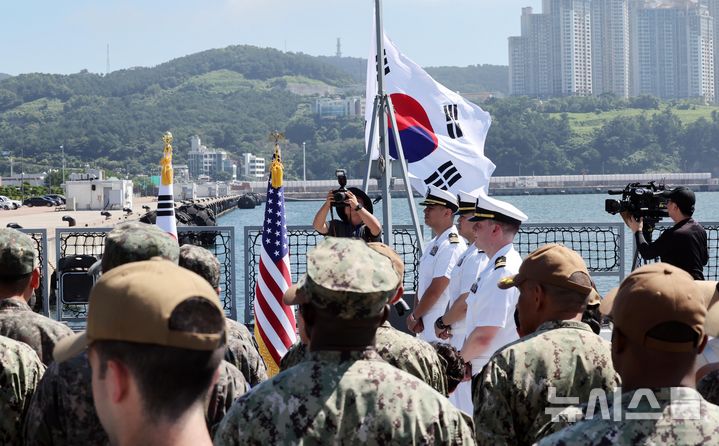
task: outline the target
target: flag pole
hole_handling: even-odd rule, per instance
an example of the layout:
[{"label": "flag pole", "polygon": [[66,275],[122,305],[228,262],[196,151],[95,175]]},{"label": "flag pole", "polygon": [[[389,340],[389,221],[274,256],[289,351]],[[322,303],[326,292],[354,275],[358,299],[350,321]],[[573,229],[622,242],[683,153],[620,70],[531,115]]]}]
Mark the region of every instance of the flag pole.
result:
[{"label": "flag pole", "polygon": [[377,117],[377,112],[379,105],[381,101],[379,95],[375,95],[374,102],[373,100],[372,116],[371,120],[368,124],[370,125],[370,130],[368,139],[367,144],[367,148],[366,152],[368,156],[367,167],[363,183],[363,189],[366,193],[369,189],[369,184],[372,162],[372,149],[374,142],[374,133]]},{"label": "flag pole", "polygon": [[379,130],[379,143],[380,155],[384,160],[384,170],[380,160],[380,170],[382,175],[380,180],[382,196],[383,222],[384,241],[389,247],[394,247],[394,237],[392,225],[392,216],[390,186],[390,179],[392,172],[391,160],[389,154],[389,148],[387,136],[387,124],[385,116],[385,108],[386,98],[383,87],[384,79],[384,56],[382,12],[381,7],[381,0],[375,0],[376,45],[376,59],[378,88],[377,93],[380,99],[378,106],[377,115]]},{"label": "flag pole", "polygon": [[417,236],[417,245],[421,256],[424,249],[424,240],[413,195],[413,190],[409,182],[407,167],[396,118],[394,107],[390,96],[385,96],[387,110],[392,126],[393,135],[395,140],[404,183],[407,193],[408,204]]}]

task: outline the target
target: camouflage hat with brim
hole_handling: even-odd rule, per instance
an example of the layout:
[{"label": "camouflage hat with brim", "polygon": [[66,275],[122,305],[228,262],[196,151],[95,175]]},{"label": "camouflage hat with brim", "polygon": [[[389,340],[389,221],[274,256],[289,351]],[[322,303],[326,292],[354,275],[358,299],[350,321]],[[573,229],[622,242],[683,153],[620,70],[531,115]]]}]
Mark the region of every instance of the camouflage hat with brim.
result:
[{"label": "camouflage hat with brim", "polygon": [[341,319],[360,319],[378,316],[394,295],[399,283],[399,279],[389,258],[368,247],[364,241],[345,238],[327,238],[316,246],[307,256],[307,273],[285,293],[283,300],[287,305],[310,304]]},{"label": "camouflage hat with brim", "polygon": [[12,228],[0,228],[0,276],[9,277],[25,275],[30,273],[38,266],[36,253],[35,244],[30,236]]},{"label": "camouflage hat with brim", "polygon": [[213,253],[203,247],[189,244],[185,244],[180,247],[179,266],[194,272],[207,280],[213,288],[218,288],[220,280],[220,265],[219,261]]},{"label": "camouflage hat with brim", "polygon": [[127,263],[148,260],[154,257],[161,257],[177,264],[179,259],[179,243],[171,236],[154,225],[137,222],[128,222],[117,225],[107,234],[102,260],[102,270],[104,274],[113,268]]}]

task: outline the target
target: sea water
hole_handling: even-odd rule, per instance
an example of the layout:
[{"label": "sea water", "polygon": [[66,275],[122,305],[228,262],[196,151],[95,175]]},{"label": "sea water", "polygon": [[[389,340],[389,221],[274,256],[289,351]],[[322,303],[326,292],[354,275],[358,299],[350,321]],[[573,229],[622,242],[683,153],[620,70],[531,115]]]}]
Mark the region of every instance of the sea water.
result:
[{"label": "sea water", "polygon": [[[622,223],[621,216],[608,214],[604,210],[604,199],[619,197],[605,194],[568,194],[564,195],[538,195],[504,196],[498,198],[513,204],[529,216],[527,223],[555,224],[574,223]],[[229,212],[218,219],[218,226],[233,226],[235,230],[235,242],[236,254],[235,263],[238,318],[242,321],[245,305],[244,290],[245,259],[244,238],[245,226],[261,226],[264,214],[264,204],[252,209],[239,209]],[[289,201],[285,203],[287,226],[304,226],[311,225],[315,214],[322,204],[322,201]],[[696,194],[697,200],[694,218],[700,222],[719,222],[719,192],[700,192]],[[407,198],[393,199],[392,204],[393,225],[411,225],[412,221]],[[619,282],[616,277],[599,277],[597,283],[600,293],[604,293]],[[628,270],[631,266],[633,250],[632,240],[625,230],[625,261]],[[374,215],[382,222],[383,218],[382,201],[375,205]],[[420,221],[423,225],[422,208],[417,206]],[[664,222],[672,223],[667,217]],[[416,204],[422,199],[415,199]]]}]

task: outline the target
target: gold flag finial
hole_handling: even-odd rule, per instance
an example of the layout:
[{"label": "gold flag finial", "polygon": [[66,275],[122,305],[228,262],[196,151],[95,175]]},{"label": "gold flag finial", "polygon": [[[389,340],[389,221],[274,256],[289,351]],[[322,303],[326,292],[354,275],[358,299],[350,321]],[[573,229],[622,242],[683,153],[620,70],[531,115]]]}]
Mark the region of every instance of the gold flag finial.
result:
[{"label": "gold flag finial", "polygon": [[269,139],[274,141],[275,144],[272,162],[270,166],[271,184],[273,188],[278,188],[282,186],[283,180],[283,165],[281,159],[281,152],[279,142],[284,139],[284,135],[277,131],[275,131],[270,134]]},{"label": "gold flag finial", "polygon": [[171,185],[173,182],[172,153],[172,145],[173,137],[171,132],[167,131],[163,136],[164,147],[163,156],[160,162],[161,168],[161,184],[166,185]]}]

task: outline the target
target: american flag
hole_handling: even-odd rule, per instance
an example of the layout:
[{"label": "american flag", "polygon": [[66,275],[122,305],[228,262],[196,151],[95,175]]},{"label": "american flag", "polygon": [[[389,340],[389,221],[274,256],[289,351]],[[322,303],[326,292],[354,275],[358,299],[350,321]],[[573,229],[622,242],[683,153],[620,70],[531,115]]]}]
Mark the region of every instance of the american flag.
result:
[{"label": "american flag", "polygon": [[282,302],[283,293],[291,286],[291,279],[289,257],[289,241],[287,236],[284,205],[283,186],[273,187],[272,181],[268,181],[266,208],[264,216],[262,238],[262,247],[260,251],[259,273],[257,277],[254,306],[255,318],[255,335],[271,376],[279,371],[279,362],[289,348],[296,340],[294,315],[291,309]]}]

